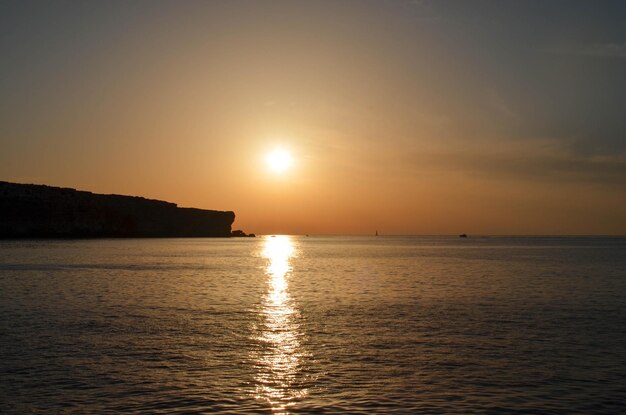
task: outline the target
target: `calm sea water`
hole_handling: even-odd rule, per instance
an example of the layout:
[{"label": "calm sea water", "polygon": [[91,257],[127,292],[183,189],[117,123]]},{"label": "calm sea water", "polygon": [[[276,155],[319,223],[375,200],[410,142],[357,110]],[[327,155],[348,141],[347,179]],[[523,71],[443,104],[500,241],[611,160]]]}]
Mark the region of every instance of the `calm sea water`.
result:
[{"label": "calm sea water", "polygon": [[251,239],[181,239],[0,242],[0,412],[4,414],[265,413],[626,413],[626,238],[502,238],[288,237],[280,236]]}]

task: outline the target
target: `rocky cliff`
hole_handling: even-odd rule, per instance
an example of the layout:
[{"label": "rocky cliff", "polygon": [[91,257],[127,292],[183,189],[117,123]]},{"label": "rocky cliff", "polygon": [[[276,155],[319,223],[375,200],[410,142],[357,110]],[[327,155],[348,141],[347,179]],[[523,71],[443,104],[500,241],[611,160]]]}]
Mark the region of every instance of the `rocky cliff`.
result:
[{"label": "rocky cliff", "polygon": [[130,196],[97,194],[73,189],[39,185],[8,183],[0,181],[0,238],[65,238],[126,237],[227,237],[231,235],[231,226],[236,215],[231,211],[217,211],[188,208],[181,208],[173,203]]}]

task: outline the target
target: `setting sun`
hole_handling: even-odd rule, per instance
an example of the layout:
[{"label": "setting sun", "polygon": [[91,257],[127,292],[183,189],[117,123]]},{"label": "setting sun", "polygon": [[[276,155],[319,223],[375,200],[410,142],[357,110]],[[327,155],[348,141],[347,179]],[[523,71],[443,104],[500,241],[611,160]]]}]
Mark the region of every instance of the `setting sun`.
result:
[{"label": "setting sun", "polygon": [[291,154],[287,151],[282,149],[276,149],[267,154],[266,159],[267,166],[273,171],[276,172],[281,173],[285,171],[292,165],[293,161]]}]

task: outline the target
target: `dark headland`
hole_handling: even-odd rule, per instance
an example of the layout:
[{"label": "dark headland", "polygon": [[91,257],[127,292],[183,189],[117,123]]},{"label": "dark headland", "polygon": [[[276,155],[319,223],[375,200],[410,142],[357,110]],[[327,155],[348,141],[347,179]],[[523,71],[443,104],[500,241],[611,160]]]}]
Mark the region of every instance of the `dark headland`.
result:
[{"label": "dark headland", "polygon": [[98,194],[67,188],[53,187],[44,185],[20,184],[0,181],[0,239],[25,238],[89,238],[112,237],[215,237],[248,236],[241,231],[231,232],[231,226],[235,218],[234,211],[218,211],[179,207],[174,203],[131,196]]}]

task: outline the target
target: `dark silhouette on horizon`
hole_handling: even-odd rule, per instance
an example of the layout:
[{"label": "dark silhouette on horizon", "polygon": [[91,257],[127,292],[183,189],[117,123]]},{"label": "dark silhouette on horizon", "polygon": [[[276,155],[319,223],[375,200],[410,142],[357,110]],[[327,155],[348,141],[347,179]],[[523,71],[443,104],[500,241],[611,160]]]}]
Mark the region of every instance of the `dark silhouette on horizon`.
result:
[{"label": "dark silhouette on horizon", "polygon": [[0,238],[8,239],[19,238],[78,238],[125,237],[230,237],[235,215],[233,211],[220,211],[178,207],[175,203],[132,196],[98,194],[73,189],[41,185],[12,183],[0,181]]}]

